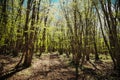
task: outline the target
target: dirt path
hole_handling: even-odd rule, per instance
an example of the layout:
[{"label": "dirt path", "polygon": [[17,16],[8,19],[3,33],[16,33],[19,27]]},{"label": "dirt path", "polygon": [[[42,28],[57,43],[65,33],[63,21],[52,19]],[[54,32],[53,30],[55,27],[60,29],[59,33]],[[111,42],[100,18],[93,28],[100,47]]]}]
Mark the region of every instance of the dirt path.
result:
[{"label": "dirt path", "polygon": [[64,65],[64,62],[60,60],[59,56],[56,54],[49,54],[51,55],[46,55],[42,57],[39,59],[33,59],[33,61],[32,66],[28,68],[17,73],[8,79],[9,80],[72,80],[72,79],[74,76],[74,70],[70,69],[69,68],[65,63]]}]

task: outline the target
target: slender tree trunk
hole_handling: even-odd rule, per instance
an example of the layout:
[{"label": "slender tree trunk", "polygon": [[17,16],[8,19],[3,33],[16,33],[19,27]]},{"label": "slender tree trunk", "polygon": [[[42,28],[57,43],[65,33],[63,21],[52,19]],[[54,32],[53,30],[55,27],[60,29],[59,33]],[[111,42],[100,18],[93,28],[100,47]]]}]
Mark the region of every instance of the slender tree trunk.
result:
[{"label": "slender tree trunk", "polygon": [[25,48],[24,46],[25,50],[25,53],[24,51],[25,57],[23,65],[26,67],[28,67],[32,64],[30,62],[32,61],[28,59],[30,59],[31,52],[30,54],[30,49],[29,38],[28,29],[29,25],[28,27],[30,13],[31,5],[31,1],[33,0],[28,0],[27,5],[26,19],[24,30],[25,42]]},{"label": "slender tree trunk", "polygon": [[[95,57],[95,61],[99,61],[99,56],[97,48],[96,38],[97,32],[95,22],[94,20],[94,24],[93,27],[94,25],[93,33],[93,37],[94,43],[93,41],[94,47]],[[97,22],[96,21],[96,23],[97,23]]]},{"label": "slender tree trunk", "polygon": [[31,30],[29,42],[30,45],[29,46],[30,53],[29,62],[30,64],[32,61],[32,59],[34,51],[34,47],[35,39],[34,41],[35,35],[35,26],[36,12],[36,0],[35,0],[33,6],[32,14],[32,18],[30,30]]},{"label": "slender tree trunk", "polygon": [[119,65],[120,59],[117,57],[120,57],[120,53],[119,55],[120,51],[120,49],[119,51],[120,46],[117,34],[117,23],[116,19],[113,15],[113,13],[111,8],[112,4],[111,6],[111,0],[107,0],[108,4],[107,2],[108,5],[107,6],[103,6],[105,5],[102,0],[99,0],[99,1],[101,5],[102,10],[104,13],[105,18],[107,23],[108,32],[110,32],[108,34],[110,46],[109,47],[109,51],[111,56],[114,63],[114,69],[118,71],[119,71],[120,74],[120,63]]}]

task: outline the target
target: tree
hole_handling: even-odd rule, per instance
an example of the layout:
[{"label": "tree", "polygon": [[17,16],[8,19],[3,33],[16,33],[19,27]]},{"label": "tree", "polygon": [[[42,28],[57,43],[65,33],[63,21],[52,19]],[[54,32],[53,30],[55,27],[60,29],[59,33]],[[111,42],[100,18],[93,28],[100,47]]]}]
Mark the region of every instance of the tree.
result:
[{"label": "tree", "polygon": [[[106,25],[104,25],[106,29],[107,27],[108,35],[107,33],[108,39],[107,38],[103,32],[102,24],[100,14],[97,7],[96,8],[96,3],[93,1],[94,4],[97,12],[98,14],[99,19],[101,26],[100,24],[101,28],[101,29],[105,43],[109,51],[109,52],[114,64],[114,69],[118,71],[119,73],[120,71],[120,66],[119,62],[120,64],[119,60],[120,61],[118,57],[120,57],[120,53],[119,55],[120,51],[119,49],[120,47],[119,42],[118,31],[117,33],[118,23],[119,23],[118,20],[118,11],[119,7],[118,5],[119,1],[117,0],[115,2],[114,6],[115,6],[114,8],[111,6],[114,4],[110,1],[112,0],[108,0],[103,2],[102,0],[98,0],[101,6],[102,11],[105,18],[104,20],[106,21],[104,21]],[[112,8],[115,10],[112,11]],[[115,16],[114,14],[115,12]]]}]

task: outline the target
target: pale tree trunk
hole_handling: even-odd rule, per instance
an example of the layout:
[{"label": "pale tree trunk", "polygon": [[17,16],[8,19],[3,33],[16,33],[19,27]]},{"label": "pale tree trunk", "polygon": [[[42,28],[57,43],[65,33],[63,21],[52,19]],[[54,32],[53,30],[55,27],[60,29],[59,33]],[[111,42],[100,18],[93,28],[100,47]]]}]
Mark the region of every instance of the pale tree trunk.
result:
[{"label": "pale tree trunk", "polygon": [[96,24],[97,22],[94,21],[94,25],[92,26],[94,26],[93,31],[93,37],[94,43],[93,41],[94,47],[95,59],[95,61],[99,61],[100,60],[99,57],[97,46],[97,42],[96,37],[97,33]]}]

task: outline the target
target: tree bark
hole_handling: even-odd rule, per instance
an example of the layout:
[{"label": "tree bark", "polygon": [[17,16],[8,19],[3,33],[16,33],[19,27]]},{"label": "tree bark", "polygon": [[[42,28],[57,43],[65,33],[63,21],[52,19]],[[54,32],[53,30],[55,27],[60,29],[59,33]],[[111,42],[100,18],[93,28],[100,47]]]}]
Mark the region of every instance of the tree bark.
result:
[{"label": "tree bark", "polygon": [[25,48],[24,46],[25,50],[24,52],[25,56],[24,63],[22,64],[26,67],[29,67],[31,64],[31,60],[29,60],[30,58],[31,52],[30,54],[30,49],[29,38],[28,29],[29,25],[28,27],[30,13],[31,7],[31,1],[33,0],[28,0],[27,5],[26,19],[24,30],[25,42]]}]

